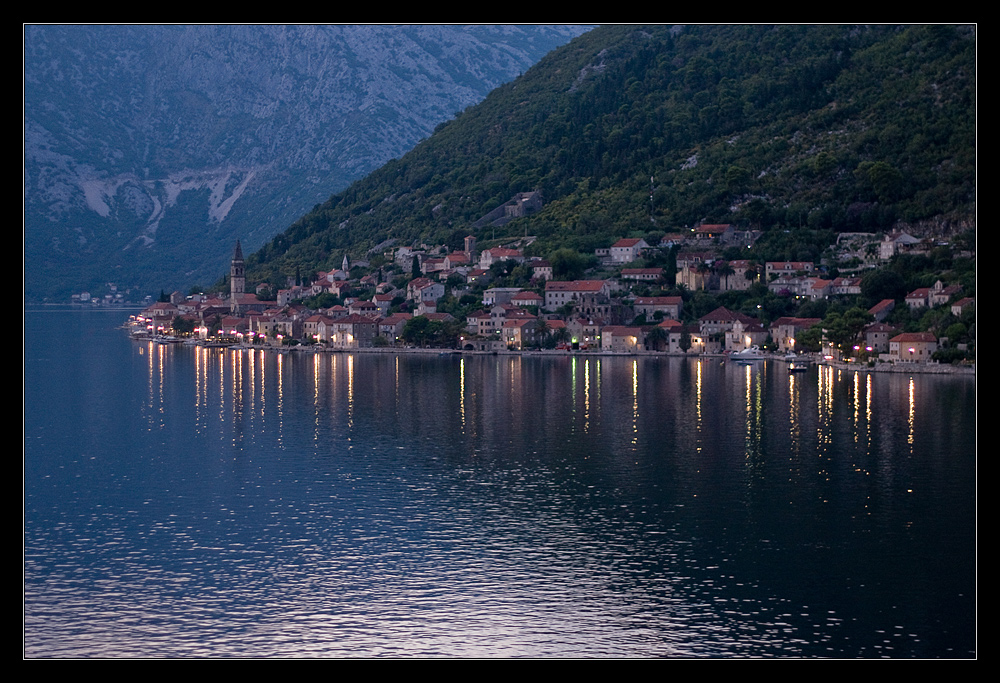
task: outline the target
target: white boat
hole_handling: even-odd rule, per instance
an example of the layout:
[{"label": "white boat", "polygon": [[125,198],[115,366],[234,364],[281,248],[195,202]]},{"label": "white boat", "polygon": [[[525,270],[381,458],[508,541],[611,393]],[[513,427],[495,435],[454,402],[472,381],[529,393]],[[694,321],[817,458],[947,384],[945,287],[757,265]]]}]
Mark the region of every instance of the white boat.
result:
[{"label": "white boat", "polygon": [[755,345],[740,351],[734,352],[730,355],[730,359],[735,361],[740,364],[748,364],[754,362],[765,360],[765,354]]}]

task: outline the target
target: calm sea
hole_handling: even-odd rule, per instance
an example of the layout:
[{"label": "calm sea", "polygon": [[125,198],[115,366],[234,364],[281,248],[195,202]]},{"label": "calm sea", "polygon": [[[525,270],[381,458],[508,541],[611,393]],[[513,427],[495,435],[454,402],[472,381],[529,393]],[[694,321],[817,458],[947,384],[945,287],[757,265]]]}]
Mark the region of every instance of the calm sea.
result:
[{"label": "calm sea", "polygon": [[976,657],[976,386],[973,378],[899,374],[874,376],[823,368],[792,376],[780,362],[749,367],[679,358],[333,355],[239,352],[131,342],[117,326],[128,316],[120,311],[45,311],[25,313],[24,392],[24,656],[33,657],[720,657],[961,658]]}]

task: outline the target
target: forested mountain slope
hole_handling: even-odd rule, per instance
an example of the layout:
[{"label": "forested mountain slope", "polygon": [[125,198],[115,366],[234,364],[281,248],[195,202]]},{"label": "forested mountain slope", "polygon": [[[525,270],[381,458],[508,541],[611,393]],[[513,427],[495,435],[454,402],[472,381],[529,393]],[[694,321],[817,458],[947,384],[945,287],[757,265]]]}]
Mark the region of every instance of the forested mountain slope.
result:
[{"label": "forested mountain slope", "polygon": [[[870,231],[902,226],[927,231],[972,225],[975,212],[975,33],[973,27],[733,26],[605,26],[586,33],[548,55],[539,64],[443,125],[404,157],[393,160],[308,213],[248,260],[248,277],[280,284],[291,274],[335,266],[346,252],[357,255],[387,240],[456,244],[465,234],[476,234],[482,244],[528,233],[538,238],[530,248],[540,255],[563,245],[587,251],[625,236],[679,230],[699,222],[730,222],[765,230],[804,226],[842,231]],[[542,211],[500,227],[473,228],[473,223],[519,192],[539,190],[546,201]]]}]

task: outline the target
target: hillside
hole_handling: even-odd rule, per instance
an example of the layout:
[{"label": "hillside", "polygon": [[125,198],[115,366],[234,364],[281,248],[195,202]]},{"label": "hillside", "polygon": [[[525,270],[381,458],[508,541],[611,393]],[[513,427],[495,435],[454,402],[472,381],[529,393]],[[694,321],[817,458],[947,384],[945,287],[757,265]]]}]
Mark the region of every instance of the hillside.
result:
[{"label": "hillside", "polygon": [[224,269],[236,238],[254,250],[322,200],[409,149],[441,123],[525,70],[551,50],[588,27],[511,26],[86,26],[32,25],[24,30],[24,120],[25,282],[27,299],[58,298],[114,280],[121,288],[138,287],[153,291],[213,279]]},{"label": "hillside", "polygon": [[[328,199],[248,259],[248,278],[280,284],[291,274],[334,267],[346,253],[357,255],[392,238],[397,244],[452,243],[471,232],[484,244],[526,234],[538,237],[529,250],[542,255],[563,245],[587,251],[624,236],[681,230],[700,222],[732,222],[766,231],[799,226],[838,231],[872,231],[904,226],[915,232],[942,232],[975,226],[975,33],[973,27],[725,26],[607,26],[590,31],[551,53],[531,69],[443,125],[417,147]],[[477,220],[519,192],[541,191],[546,203],[541,211],[499,227],[473,227]]]}]

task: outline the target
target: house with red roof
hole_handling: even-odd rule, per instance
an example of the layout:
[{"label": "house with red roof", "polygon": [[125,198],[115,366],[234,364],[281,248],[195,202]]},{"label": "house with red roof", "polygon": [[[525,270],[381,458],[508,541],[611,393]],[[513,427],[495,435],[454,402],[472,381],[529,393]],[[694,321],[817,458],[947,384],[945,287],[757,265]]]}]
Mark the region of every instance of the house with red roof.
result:
[{"label": "house with red roof", "polygon": [[648,320],[652,320],[657,312],[661,313],[665,318],[680,319],[683,306],[683,299],[679,296],[658,296],[656,297],[637,297],[633,303],[633,307],[635,315],[645,314]]},{"label": "house with red roof", "polygon": [[621,272],[621,278],[624,280],[641,281],[656,282],[662,279],[663,275],[663,268],[624,268]]},{"label": "house with red roof", "polygon": [[523,319],[509,319],[504,321],[501,330],[501,338],[508,349],[521,350],[531,345],[535,338],[535,328],[537,324],[537,319],[521,318]]},{"label": "house with red roof", "polygon": [[732,241],[735,235],[735,227],[731,224],[703,224],[696,227],[693,231],[695,238],[700,239],[714,239],[718,238],[724,242],[728,242]]},{"label": "house with red roof", "polygon": [[[685,353],[681,346],[681,341],[683,334],[691,332],[682,323],[677,320],[668,318],[663,320],[656,326],[664,331],[666,338],[661,346],[659,343],[653,350],[662,350],[671,353]],[[647,343],[649,341],[647,333]]]},{"label": "house with red roof", "polygon": [[444,285],[439,282],[434,282],[427,278],[416,278],[409,283],[407,289],[407,298],[414,301],[435,301],[444,296],[445,290]]},{"label": "house with red roof", "polygon": [[720,287],[720,291],[744,291],[750,288],[756,280],[755,276],[748,278],[747,273],[752,267],[749,260],[745,259],[730,260],[727,265],[734,271],[730,274],[719,273]]},{"label": "house with red roof", "polygon": [[317,327],[317,333],[320,341],[325,342],[333,348],[367,348],[372,346],[372,341],[376,335],[378,324],[376,320],[357,314],[353,314],[334,320],[323,318]]},{"label": "house with red roof", "polygon": [[699,319],[699,328],[700,336],[704,343],[705,351],[711,353],[721,352],[725,348],[727,343],[734,343],[728,334],[738,326],[741,331],[750,329],[754,325],[759,325],[759,321],[752,317],[731,311],[724,307],[720,307]]},{"label": "house with red roof", "polygon": [[861,291],[861,278],[838,277],[833,280],[831,284],[831,294],[836,295],[860,295]]},{"label": "house with red roof", "polygon": [[524,256],[521,250],[499,247],[495,247],[480,253],[479,266],[483,269],[489,269],[493,263],[509,260],[515,261],[519,263],[524,261]]},{"label": "house with red roof", "polygon": [[553,310],[569,303],[577,303],[587,296],[600,296],[607,297],[611,292],[607,281],[599,280],[553,281],[546,281],[545,296],[545,308]]},{"label": "house with red roof", "polygon": [[521,291],[516,294],[510,299],[510,303],[521,308],[529,306],[542,307],[544,304],[544,298],[540,295],[534,292],[528,291]]},{"label": "house with red roof", "polygon": [[759,321],[752,319],[748,320],[738,319],[733,324],[733,328],[725,333],[726,337],[726,349],[732,351],[741,351],[756,346],[763,346],[768,336],[768,332]]},{"label": "house with red roof", "polygon": [[394,344],[398,342],[407,321],[414,317],[410,313],[395,313],[379,321],[378,326],[378,332],[380,336],[384,337]]},{"label": "house with red roof", "polygon": [[867,311],[874,317],[876,321],[882,322],[889,314],[894,308],[896,302],[892,299],[884,299]]},{"label": "house with red roof", "polygon": [[908,307],[913,310],[929,306],[928,305],[928,301],[931,289],[926,287],[924,288],[919,288],[906,295],[905,301]]},{"label": "house with red roof", "polygon": [[961,316],[965,310],[975,305],[975,298],[966,297],[952,304],[951,309],[953,315],[957,316]]},{"label": "house with red roof", "polygon": [[898,332],[897,328],[882,322],[876,322],[867,326],[864,331],[865,341],[865,347],[868,353],[882,354],[889,352],[890,348],[889,342],[892,337],[896,336]]},{"label": "house with red roof", "polygon": [[962,286],[958,284],[945,286],[939,279],[932,288],[928,296],[928,303],[930,307],[947,304],[954,296],[956,296],[962,292]]},{"label": "house with red roof", "polygon": [[619,326],[611,325],[601,329],[601,349],[604,351],[633,353],[644,348],[645,334],[641,327]]},{"label": "house with red roof", "polygon": [[937,339],[931,332],[917,332],[915,333],[902,333],[889,340],[889,348],[888,359],[894,362],[909,363],[931,362],[933,353],[937,351],[938,345]]},{"label": "house with red roof", "polygon": [[610,252],[611,262],[616,264],[629,263],[637,259],[642,249],[650,247],[642,238],[628,238],[622,239],[615,243],[610,248]]}]

